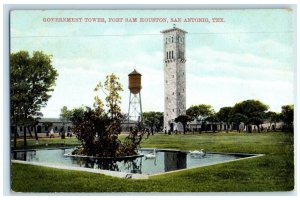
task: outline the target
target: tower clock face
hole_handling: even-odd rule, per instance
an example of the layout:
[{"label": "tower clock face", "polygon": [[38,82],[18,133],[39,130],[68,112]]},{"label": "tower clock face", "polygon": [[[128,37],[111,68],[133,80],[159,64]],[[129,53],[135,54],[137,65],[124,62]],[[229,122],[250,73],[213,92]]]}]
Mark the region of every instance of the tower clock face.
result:
[{"label": "tower clock face", "polygon": [[169,36],[168,38],[167,36],[167,43],[172,43],[173,41],[173,36]]}]

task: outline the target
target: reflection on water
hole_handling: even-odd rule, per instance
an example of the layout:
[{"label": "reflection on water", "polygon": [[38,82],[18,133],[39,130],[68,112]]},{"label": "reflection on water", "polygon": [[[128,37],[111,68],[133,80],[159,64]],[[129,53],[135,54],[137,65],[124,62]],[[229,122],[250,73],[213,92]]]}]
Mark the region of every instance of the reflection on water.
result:
[{"label": "reflection on water", "polygon": [[[192,157],[189,153],[177,151],[156,151],[155,157],[152,159],[147,159],[145,156],[143,157],[134,158],[122,160],[106,159],[85,158],[79,157],[73,157],[65,156],[65,154],[70,154],[73,149],[51,149],[47,150],[16,151],[11,152],[12,159],[25,161],[32,162],[37,162],[47,164],[53,164],[63,166],[73,166],[98,169],[117,171],[125,172],[129,173],[150,174],[155,174],[198,166],[202,166],[214,164],[239,158],[242,156],[238,156],[219,154],[211,154],[207,153],[205,157],[198,158]],[[154,150],[143,150],[139,152],[142,155],[147,155]]]},{"label": "reflection on water", "polygon": [[172,171],[174,170],[187,168],[187,161],[186,163],[187,154],[182,152],[165,152],[164,161],[165,168],[165,172]]}]

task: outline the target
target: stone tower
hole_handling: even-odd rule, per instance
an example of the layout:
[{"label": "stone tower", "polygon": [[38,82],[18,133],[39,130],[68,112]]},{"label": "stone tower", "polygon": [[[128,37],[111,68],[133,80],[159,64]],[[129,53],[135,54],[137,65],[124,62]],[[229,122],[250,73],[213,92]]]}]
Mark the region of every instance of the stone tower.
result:
[{"label": "stone tower", "polygon": [[173,28],[161,31],[163,35],[164,40],[164,60],[163,58],[164,66],[164,130],[171,131],[177,130],[182,132],[183,128],[180,123],[176,124],[173,120],[180,115],[186,114],[186,80],[185,65],[186,61],[185,54],[185,35],[187,32],[183,30],[178,28],[174,26]]}]

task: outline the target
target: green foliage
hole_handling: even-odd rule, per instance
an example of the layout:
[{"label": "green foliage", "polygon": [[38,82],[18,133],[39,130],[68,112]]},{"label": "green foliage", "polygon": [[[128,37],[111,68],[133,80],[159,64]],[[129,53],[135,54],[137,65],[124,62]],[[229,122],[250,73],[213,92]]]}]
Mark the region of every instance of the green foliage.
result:
[{"label": "green foliage", "polygon": [[232,107],[222,107],[217,114],[217,117],[222,121],[228,123],[230,122],[230,119],[233,111]]},{"label": "green foliage", "polygon": [[21,51],[16,53],[12,53],[10,57],[10,65],[11,97],[12,109],[21,108],[21,114],[34,115],[39,111],[41,107],[45,106],[48,100],[51,96],[48,92],[54,91],[53,86],[55,86],[55,81],[58,75],[56,69],[52,66],[51,62],[52,56],[47,55],[40,51],[34,51],[32,57],[29,56],[28,52],[24,51]]},{"label": "green foliage", "polygon": [[63,123],[63,127],[61,128],[60,133],[62,139],[65,139],[65,123],[69,121],[70,121],[72,115],[72,111],[68,110],[69,109],[65,106],[63,106],[62,110],[61,108],[60,119],[61,119]]},{"label": "green foliage", "polygon": [[265,115],[265,119],[271,123],[275,123],[280,121],[281,119],[281,115],[278,113],[270,111],[268,111]]},{"label": "green foliage", "polygon": [[192,118],[188,115],[179,115],[176,119],[175,117],[175,122],[178,123],[180,122],[183,126],[184,134],[186,133],[186,127],[188,122],[192,121]]},{"label": "green foliage", "polygon": [[238,125],[242,122],[246,123],[245,122],[249,119],[248,118],[247,116],[240,113],[236,113],[235,115],[234,113],[230,119],[230,121]]},{"label": "green foliage", "polygon": [[140,144],[143,138],[144,134],[144,132],[139,130],[139,129],[140,128],[136,127],[131,131],[130,131],[127,137],[126,136],[123,142],[121,142],[119,150],[119,154],[124,155],[130,156],[131,155],[135,155],[139,152],[136,151],[138,150],[137,147],[140,147]]},{"label": "green foliage", "polygon": [[[58,74],[55,68],[53,67],[51,62],[52,56],[45,54],[41,51],[34,51],[32,57],[31,57],[27,51],[18,51],[20,52],[10,54],[10,103],[11,122],[17,126],[21,124],[25,126],[36,124],[36,117],[41,116],[40,109],[46,105],[48,100],[51,97],[50,92],[52,92],[55,85],[55,81],[57,78]],[[24,145],[26,145],[26,127],[24,130]]]},{"label": "green foliage", "polygon": [[121,99],[119,93],[123,90],[118,77],[113,74],[107,76],[103,86],[101,82],[97,84],[95,90],[97,93],[100,89],[106,96],[105,101],[106,102],[107,112],[104,108],[104,104],[99,96],[95,96],[94,108],[85,107],[85,108],[74,109],[70,118],[74,126],[74,131],[77,135],[77,138],[82,142],[83,150],[79,152],[90,155],[101,157],[119,157],[132,155],[136,155],[139,144],[145,132],[143,130],[135,128],[128,135],[123,142],[119,138],[121,131],[121,122],[124,121],[124,117],[121,113],[120,105]]},{"label": "green foliage", "polygon": [[194,119],[200,120],[204,120],[212,114],[214,113],[214,110],[212,106],[210,105],[204,104],[200,104],[198,105],[193,105],[189,108],[186,110],[186,114],[190,116]]},{"label": "green foliage", "polygon": [[215,132],[217,128],[218,127],[214,126],[214,124],[220,121],[217,114],[216,113],[212,113],[211,115],[206,118],[206,121],[208,121],[212,123],[213,127],[211,128],[213,128],[213,132]]},{"label": "green foliage", "polygon": [[269,107],[261,102],[257,100],[247,100],[235,104],[234,108],[233,106],[234,113],[240,113],[248,117],[249,118],[258,113],[263,113],[267,111]]},{"label": "green foliage", "polygon": [[201,132],[204,130],[206,130],[206,123],[211,116],[215,114],[215,112],[212,106],[210,105],[204,104],[200,104],[198,105],[193,105],[189,108],[186,110],[186,114],[192,118],[192,120],[196,120],[201,122]]},{"label": "green foliage", "polygon": [[[121,109],[119,105],[121,102],[121,97],[118,93],[124,90],[119,82],[119,78],[115,74],[111,74],[106,76],[106,80],[103,87],[103,85],[100,81],[94,90],[95,92],[99,91],[100,89],[104,92],[106,96],[105,101],[106,99],[106,105],[108,108],[108,114],[109,112],[111,118],[118,118],[120,117]],[[94,107],[99,113],[103,112],[103,104],[99,96],[96,96],[95,99]]]},{"label": "green foliage", "polygon": [[226,132],[228,132],[228,128],[233,114],[233,108],[231,107],[223,107],[221,108],[220,108],[219,112],[216,114],[218,119],[223,122],[225,122],[227,126],[226,127]]},{"label": "green foliage", "polygon": [[88,107],[80,106],[82,107],[75,108],[72,110],[67,111],[70,112],[70,120],[72,121],[73,125],[81,123],[83,120],[85,112],[86,112],[91,109]]},{"label": "green foliage", "polygon": [[[234,104],[236,105],[233,108],[233,112],[235,116],[240,116],[238,117],[241,121],[243,117],[244,118],[242,122],[243,122],[247,125],[253,124],[257,126],[259,133],[260,131],[259,125],[262,124],[265,118],[265,114],[269,108],[270,107],[257,100],[247,100],[245,101]],[[248,133],[249,132],[252,130],[248,129]]]},{"label": "green foliage", "polygon": [[294,105],[285,105],[283,106],[282,107],[282,108],[281,114],[283,121],[285,124],[286,131],[287,130],[293,132],[294,116]]},{"label": "green foliage", "polygon": [[67,106],[63,106],[62,110],[61,108],[60,119],[64,120],[62,121],[66,121],[70,120],[70,119],[72,115],[72,111],[70,110],[68,110]]},{"label": "green foliage", "polygon": [[160,131],[162,126],[163,126],[163,113],[161,112],[156,112],[150,111],[152,112],[143,112],[142,117],[144,122],[146,126],[149,126],[152,134],[152,136],[155,128],[157,130],[155,131]]}]

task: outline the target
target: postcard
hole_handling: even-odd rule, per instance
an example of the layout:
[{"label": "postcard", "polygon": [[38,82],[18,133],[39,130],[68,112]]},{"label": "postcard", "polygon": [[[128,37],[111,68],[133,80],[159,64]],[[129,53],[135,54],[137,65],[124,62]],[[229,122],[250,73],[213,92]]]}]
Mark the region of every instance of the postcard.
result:
[{"label": "postcard", "polygon": [[292,192],[295,185],[294,148],[294,114],[296,57],[294,45],[295,41],[294,10],[290,9],[171,10],[10,10],[10,109],[11,193],[24,193],[81,192],[85,193],[162,192]]}]

